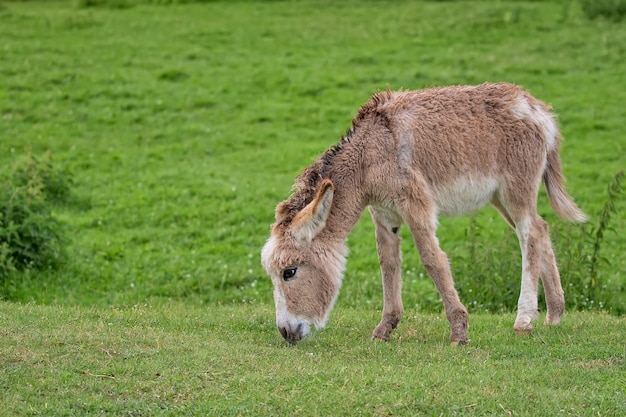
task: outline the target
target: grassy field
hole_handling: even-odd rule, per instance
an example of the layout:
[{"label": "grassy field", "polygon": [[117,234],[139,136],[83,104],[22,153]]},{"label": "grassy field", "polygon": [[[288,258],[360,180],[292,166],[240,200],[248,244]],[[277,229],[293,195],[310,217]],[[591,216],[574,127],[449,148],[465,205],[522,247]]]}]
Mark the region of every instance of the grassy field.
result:
[{"label": "grassy field", "polygon": [[446,415],[619,416],[626,410],[626,352],[624,344],[624,318],[592,313],[570,313],[560,328],[539,327],[532,337],[515,337],[510,328],[515,316],[479,314],[472,317],[472,343],[464,347],[449,346],[446,319],[439,315],[407,316],[391,343],[369,342],[370,331],[379,317],[373,312],[344,308],[337,312],[330,328],[292,348],[281,341],[272,321],[273,306],[254,304],[206,308],[173,303],[156,308],[143,306],[119,309],[0,304],[0,361],[0,385],[3,395],[3,415],[122,415],[129,416],[160,415],[235,416],[239,415],[384,416]]},{"label": "grassy field", "polygon": [[[1,72],[0,166],[7,170],[28,153],[39,156],[51,153],[54,165],[70,172],[73,182],[70,200],[53,208],[65,231],[66,262],[56,271],[18,273],[4,279],[3,297],[15,300],[73,304],[130,305],[154,298],[183,298],[203,303],[254,301],[271,302],[270,284],[259,264],[259,252],[267,236],[275,204],[288,196],[294,177],[320,153],[338,140],[361,104],[376,90],[508,80],[520,84],[556,108],[566,140],[562,152],[569,190],[597,227],[611,177],[626,166],[626,139],[622,131],[625,109],[626,31],[623,24],[585,18],[578,7],[567,2],[393,2],[388,4],[377,2],[221,2],[175,6],[155,6],[79,8],[68,2],[4,3],[0,10]],[[473,224],[467,219],[443,219],[439,237],[452,262],[463,300],[480,311],[485,299],[503,300],[484,308],[509,311],[517,299],[520,256],[515,236],[491,208],[478,213]],[[380,289],[371,220],[364,218],[349,239],[351,253],[341,306],[380,305]],[[540,210],[551,224],[566,287],[571,285],[570,308],[585,304],[584,286],[591,282],[587,269],[594,241],[587,234],[558,220],[542,197]],[[600,264],[598,289],[607,299],[624,291],[626,241],[618,237],[626,224],[624,199],[619,197],[610,226],[618,233],[606,232],[600,255],[611,262]],[[406,305],[430,311],[440,309],[438,296],[404,230]],[[468,234],[476,238],[468,245]]]},{"label": "grassy field", "polygon": [[[175,5],[151,5],[141,0],[0,2],[0,180],[6,185],[26,166],[52,170],[64,197],[44,201],[62,236],[57,262],[49,268],[5,271],[4,247],[0,245],[0,384],[6,415],[156,414],[219,415],[448,415],[622,415],[626,409],[624,347],[626,300],[626,201],[617,184],[610,199],[606,188],[626,165],[626,24],[612,19],[587,19],[577,1],[221,1]],[[540,325],[530,339],[512,336],[512,312],[519,292],[520,254],[515,235],[491,208],[469,218],[441,219],[439,238],[450,258],[461,297],[471,311],[470,346],[455,350],[447,346],[447,328],[438,295],[422,267],[406,230],[402,230],[405,319],[389,345],[367,341],[382,309],[382,294],[371,221],[365,215],[349,237],[350,258],[342,291],[328,329],[293,349],[284,345],[274,327],[271,286],[260,265],[259,252],[268,235],[275,205],[289,194],[294,177],[345,132],[357,110],[376,90],[481,83],[489,80],[516,82],[556,109],[565,139],[561,153],[569,191],[591,218],[588,226],[572,226],[556,218],[542,194],[538,211],[549,221],[570,311],[563,325],[551,330]],[[2,223],[0,242],[11,228]]]}]

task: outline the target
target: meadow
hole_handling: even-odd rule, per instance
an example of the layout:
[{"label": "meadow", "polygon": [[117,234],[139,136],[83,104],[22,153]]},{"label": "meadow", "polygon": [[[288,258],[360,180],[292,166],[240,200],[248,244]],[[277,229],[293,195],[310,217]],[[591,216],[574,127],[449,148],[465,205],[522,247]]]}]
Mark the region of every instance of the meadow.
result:
[{"label": "meadow", "polygon": [[[626,206],[618,173],[626,167],[626,88],[626,25],[618,19],[585,15],[582,1],[239,1],[169,2],[126,0],[0,2],[0,177],[5,201],[36,202],[28,239],[14,238],[17,225],[0,216],[1,387],[9,393],[8,414],[80,415],[88,413],[137,415],[174,414],[373,414],[377,415],[454,414],[618,415],[626,409],[623,316],[626,311]],[[570,312],[557,330],[539,326],[532,338],[513,338],[512,325],[521,272],[519,248],[515,235],[491,207],[465,218],[441,219],[439,240],[449,255],[462,301],[470,308],[470,347],[457,350],[445,346],[446,332],[439,297],[424,271],[406,230],[402,230],[405,321],[390,344],[370,344],[368,338],[383,305],[372,222],[365,214],[348,239],[350,255],[342,291],[327,330],[314,335],[312,341],[290,350],[273,327],[271,283],[260,266],[259,253],[268,235],[276,203],[288,197],[295,176],[346,132],[358,108],[377,90],[481,83],[487,81],[513,81],[554,107],[565,138],[561,153],[569,192],[590,218],[588,225],[570,225],[555,216],[542,193],[538,210],[550,225]],[[55,234],[45,262],[20,265],[10,259],[9,238],[23,245],[22,255]],[[282,387],[270,400],[266,396],[268,383]],[[37,222],[51,222],[52,229],[40,229]],[[538,382],[544,370],[554,379]]]},{"label": "meadow", "polygon": [[2,303],[0,309],[3,326],[0,332],[0,387],[3,393],[3,416],[77,416],[88,415],[151,416],[416,416],[451,415],[621,416],[626,408],[626,353],[623,340],[624,318],[596,313],[570,313],[560,327],[549,328],[540,326],[532,337],[516,337],[511,330],[514,314],[473,314],[470,344],[462,347],[449,345],[445,317],[408,314],[390,343],[369,342],[371,328],[379,319],[378,311],[346,308],[336,310],[330,327],[293,347],[283,342],[275,330],[272,305],[232,305],[214,309],[183,303],[110,309],[64,306],[21,305]]}]

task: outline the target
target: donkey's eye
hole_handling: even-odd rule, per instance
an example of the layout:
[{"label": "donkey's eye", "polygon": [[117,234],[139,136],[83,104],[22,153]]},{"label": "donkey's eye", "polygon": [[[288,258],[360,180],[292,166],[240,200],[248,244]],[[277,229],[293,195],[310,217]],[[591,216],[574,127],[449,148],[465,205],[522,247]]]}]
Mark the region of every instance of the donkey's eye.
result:
[{"label": "donkey's eye", "polygon": [[284,281],[288,281],[294,278],[296,274],[297,268],[290,268],[283,270],[282,275]]}]

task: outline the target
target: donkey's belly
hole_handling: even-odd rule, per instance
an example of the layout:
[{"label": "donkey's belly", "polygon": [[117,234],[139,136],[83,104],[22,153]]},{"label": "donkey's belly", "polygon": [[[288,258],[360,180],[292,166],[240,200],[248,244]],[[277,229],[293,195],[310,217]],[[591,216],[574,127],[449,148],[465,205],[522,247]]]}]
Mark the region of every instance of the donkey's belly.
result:
[{"label": "donkey's belly", "polygon": [[475,211],[485,206],[492,198],[498,187],[498,181],[491,178],[483,178],[479,179],[469,178],[459,178],[453,182],[445,185],[433,186],[432,191],[433,196],[436,206],[437,215],[452,216],[458,216]]}]

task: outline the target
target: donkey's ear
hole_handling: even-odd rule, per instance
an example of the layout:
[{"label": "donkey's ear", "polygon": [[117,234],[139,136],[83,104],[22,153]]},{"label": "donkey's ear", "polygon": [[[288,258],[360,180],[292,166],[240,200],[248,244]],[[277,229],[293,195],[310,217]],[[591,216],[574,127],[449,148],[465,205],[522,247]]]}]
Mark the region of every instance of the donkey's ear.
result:
[{"label": "donkey's ear", "polygon": [[293,220],[292,225],[293,234],[300,240],[311,242],[313,239],[325,226],[332,204],[334,189],[331,179],[323,179],[318,188],[314,199],[303,209],[297,214]]}]

